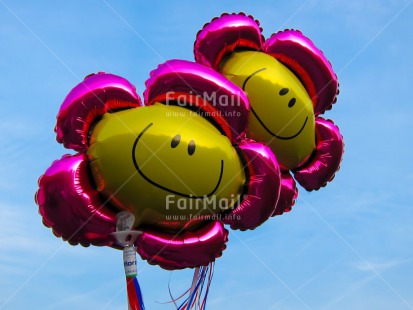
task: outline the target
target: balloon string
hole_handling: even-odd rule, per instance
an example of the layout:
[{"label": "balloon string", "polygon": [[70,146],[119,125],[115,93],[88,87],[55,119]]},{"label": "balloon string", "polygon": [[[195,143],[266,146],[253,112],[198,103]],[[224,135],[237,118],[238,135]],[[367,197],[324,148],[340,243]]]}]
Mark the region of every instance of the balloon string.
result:
[{"label": "balloon string", "polygon": [[212,265],[209,271],[208,281],[206,290],[205,294],[201,307],[201,309],[205,309],[206,305],[207,298],[209,291],[210,285],[212,280],[214,269]]},{"label": "balloon string", "polygon": [[[189,295],[177,309],[178,310],[204,310],[206,307],[206,302],[209,291],[210,285],[212,280],[213,274],[214,263],[210,263],[208,266],[204,267],[204,266],[200,267],[195,270],[191,288],[178,298],[172,300],[176,307],[175,301],[179,299],[189,292]],[[206,281],[206,288],[204,294],[203,293],[205,283]],[[173,298],[171,292],[170,294],[171,298]]]},{"label": "balloon string", "polygon": [[135,291],[133,282],[133,278],[126,278],[127,288],[128,301],[129,305],[129,309],[134,310],[139,310],[139,305]]},{"label": "balloon string", "polygon": [[194,293],[197,293],[196,289],[197,287],[197,283],[199,279],[200,267],[196,268],[194,273],[193,278],[192,284],[190,290],[189,296],[191,296],[191,298],[189,302],[189,306],[190,305],[192,300],[194,296]]},{"label": "balloon string", "polygon": [[133,280],[135,291],[140,307],[140,310],[145,310],[145,306],[144,306],[142,294],[139,283],[137,277],[134,277]]},{"label": "balloon string", "polygon": [[171,301],[162,303],[160,304],[166,304],[173,303],[176,309],[178,309],[179,308],[175,301],[178,301],[180,299],[190,291],[190,288],[180,295],[179,297],[175,298],[173,296],[171,291],[170,284],[172,273],[171,271],[168,282],[168,289],[169,295],[171,299]]},{"label": "balloon string", "polygon": [[127,293],[128,297],[129,309],[134,310],[145,310],[145,305],[144,307],[143,299],[139,284],[136,276],[132,278],[126,278],[127,286]]}]

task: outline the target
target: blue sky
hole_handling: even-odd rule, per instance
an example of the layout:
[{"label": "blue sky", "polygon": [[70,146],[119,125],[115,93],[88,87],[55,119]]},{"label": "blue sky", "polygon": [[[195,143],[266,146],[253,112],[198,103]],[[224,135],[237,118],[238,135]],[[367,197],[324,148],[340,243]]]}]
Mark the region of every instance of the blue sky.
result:
[{"label": "blue sky", "polygon": [[[207,22],[224,12],[245,12],[260,20],[266,37],[283,28],[300,29],[322,49],[338,74],[341,92],[336,106],[324,115],[336,122],[344,135],[346,146],[344,160],[334,182],[318,192],[307,193],[301,187],[298,201],[292,212],[270,220],[254,231],[246,232],[231,231],[227,250],[217,263],[208,302],[209,309],[413,309],[413,172],[412,155],[413,111],[411,85],[413,78],[413,9],[412,0],[348,0],[234,1],[199,3],[184,1],[39,1],[35,2],[0,0],[0,276],[0,309],[127,309],[121,252],[108,248],[71,246],[56,237],[42,225],[33,197],[37,187],[37,179],[52,162],[69,151],[56,143],[53,130],[57,111],[66,94],[90,72],[104,71],[123,76],[136,85],[141,95],[150,70],[166,60],[175,58],[193,60],[192,48],[196,33]],[[174,309],[171,305],[158,304],[168,300],[168,272],[139,260],[140,280],[147,309]],[[191,280],[191,271],[172,272],[171,287],[176,294],[187,288]]]}]

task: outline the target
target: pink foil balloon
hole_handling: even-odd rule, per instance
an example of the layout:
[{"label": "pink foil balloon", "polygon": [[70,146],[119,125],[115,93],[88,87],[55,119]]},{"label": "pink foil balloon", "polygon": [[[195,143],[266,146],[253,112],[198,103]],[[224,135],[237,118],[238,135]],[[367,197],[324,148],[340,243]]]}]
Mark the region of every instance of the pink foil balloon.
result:
[{"label": "pink foil balloon", "polygon": [[115,213],[109,210],[101,199],[98,192],[93,187],[89,175],[87,157],[83,154],[65,155],[60,160],[56,160],[39,179],[39,189],[35,197],[36,202],[39,206],[39,212],[43,218],[44,225],[53,229],[53,233],[74,245],[79,243],[84,246],[95,245],[112,245],[112,239],[110,233],[116,231],[116,217]]},{"label": "pink foil balloon", "polygon": [[[219,72],[221,63],[234,52],[238,51],[249,50],[265,53],[275,58],[296,75],[307,91],[312,101],[314,109],[314,115],[317,116],[332,108],[338,93],[338,81],[330,63],[321,50],[316,47],[312,41],[296,30],[285,30],[274,34],[267,40],[263,37],[259,22],[251,16],[241,13],[237,14],[224,14],[208,23],[198,32],[194,46],[195,61]],[[333,179],[342,159],[344,148],[343,140],[338,128],[328,121],[316,117],[316,149],[307,161],[291,171],[298,182],[307,190],[317,190]],[[279,215],[286,211],[289,211],[294,204],[298,193],[295,182],[288,170],[282,171],[281,191],[277,206],[273,215]]]},{"label": "pink foil balloon", "polygon": [[296,183],[294,179],[288,171],[284,171],[281,176],[282,176],[280,195],[276,208],[272,216],[281,215],[285,212],[289,212],[294,205],[298,195],[298,191],[296,187]]},{"label": "pink foil balloon", "polygon": [[234,210],[229,213],[224,219],[224,223],[229,224],[232,229],[238,229],[242,230],[251,229],[257,227],[263,223],[272,215],[275,210],[280,192],[281,181],[280,168],[274,155],[270,149],[262,144],[246,140],[238,146],[243,153],[250,171],[250,178],[247,192],[241,204]]},{"label": "pink foil balloon", "polygon": [[263,43],[262,51],[276,58],[296,74],[300,79],[306,88],[313,102],[315,115],[319,115],[332,108],[332,104],[336,102],[336,96],[338,93],[338,81],[330,63],[324,55],[322,51],[317,48],[312,41],[303,35],[300,31],[294,30],[284,30],[273,35]]},{"label": "pink foil balloon", "polygon": [[99,73],[89,75],[69,93],[62,104],[57,116],[57,122],[55,127],[56,139],[59,143],[63,143],[66,148],[72,149],[78,151],[86,151],[88,147],[88,136],[90,127],[96,118],[108,112],[141,106],[141,101],[136,92],[136,88],[124,78],[110,74]]},{"label": "pink foil balloon", "polygon": [[344,143],[338,128],[331,120],[326,120],[320,117],[316,118],[317,148],[309,162],[306,166],[294,172],[294,176],[299,183],[308,191],[317,190],[321,187],[326,186],[327,182],[331,181],[334,177],[335,172],[339,170],[340,165],[342,158],[342,151]]},{"label": "pink foil balloon", "polygon": [[[145,98],[148,105],[158,102],[169,105],[166,96],[172,96],[173,100],[179,100],[170,93],[183,95],[183,106],[196,110],[201,116],[204,112],[219,111],[208,115],[208,119],[233,141],[243,162],[247,181],[244,187],[243,200],[221,219],[207,220],[200,228],[174,233],[161,232],[149,227],[136,227],[144,232],[136,243],[138,253],[152,264],[157,264],[166,269],[176,269],[206,265],[221,255],[227,241],[228,232],[223,228],[223,223],[229,223],[233,229],[254,229],[265,221],[274,213],[280,190],[281,182],[279,167],[275,157],[266,146],[245,138],[245,130],[248,122],[249,106],[246,96],[235,85],[213,70],[195,63],[175,60],[162,65],[151,73],[145,93]],[[113,75],[101,73],[89,77],[71,91],[65,100],[59,112],[56,130],[58,141],[81,152],[75,155],[66,155],[52,165],[39,180],[39,189],[36,195],[36,200],[45,225],[52,228],[55,234],[72,244],[93,245],[103,245],[119,248],[120,246],[110,235],[115,229],[117,212],[110,201],[110,197],[102,197],[96,189],[89,170],[89,160],[86,155],[89,144],[88,137],[89,131],[105,112],[115,113],[117,109],[140,108],[141,102],[132,85],[124,79]],[[237,97],[236,104],[229,106],[222,104],[222,98]]]},{"label": "pink foil balloon", "polygon": [[223,58],[228,54],[238,49],[253,50],[260,50],[264,39],[261,33],[262,30],[259,26],[259,21],[254,20],[252,16],[247,16],[243,13],[237,14],[229,14],[225,13],[218,17],[214,18],[210,23],[205,24],[203,28],[198,33],[194,46],[195,61],[217,70]]},{"label": "pink foil balloon", "polygon": [[194,108],[201,114],[213,115],[214,120],[233,143],[245,136],[245,131],[248,123],[249,111],[249,103],[246,95],[239,87],[215,71],[195,63],[183,60],[169,60],[151,72],[150,77],[146,82],[146,89],[144,93],[145,105],[151,105],[155,102],[160,102],[166,104],[174,104]]},{"label": "pink foil balloon", "polygon": [[158,265],[165,269],[171,270],[202,265],[207,265],[222,255],[222,251],[226,248],[225,244],[228,239],[228,232],[219,221],[213,221],[202,228],[194,232],[190,231],[186,231],[179,235],[174,236],[171,240],[170,234],[165,234],[150,230],[146,231],[136,240],[137,250],[141,257],[153,265]]}]

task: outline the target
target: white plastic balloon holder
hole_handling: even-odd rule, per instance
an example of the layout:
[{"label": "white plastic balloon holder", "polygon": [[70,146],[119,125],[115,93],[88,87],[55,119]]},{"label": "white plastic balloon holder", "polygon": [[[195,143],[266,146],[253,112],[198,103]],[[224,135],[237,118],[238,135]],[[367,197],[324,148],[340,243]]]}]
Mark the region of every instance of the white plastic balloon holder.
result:
[{"label": "white plastic balloon holder", "polygon": [[124,211],[117,214],[117,221],[116,232],[110,233],[117,241],[121,246],[128,247],[133,246],[136,240],[143,232],[138,230],[132,230],[134,225],[135,217],[132,213],[127,211]]}]

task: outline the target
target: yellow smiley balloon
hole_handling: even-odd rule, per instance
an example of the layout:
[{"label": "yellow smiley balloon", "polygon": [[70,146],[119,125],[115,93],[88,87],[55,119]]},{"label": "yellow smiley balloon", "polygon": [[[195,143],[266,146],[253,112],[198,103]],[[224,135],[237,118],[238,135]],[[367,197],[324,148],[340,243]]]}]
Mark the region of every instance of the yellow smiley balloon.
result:
[{"label": "yellow smiley balloon", "polygon": [[232,52],[221,64],[220,70],[223,74],[247,93],[251,107],[251,115],[247,135],[256,140],[266,143],[273,151],[282,167],[289,170],[296,168],[308,159],[315,148],[315,137],[314,112],[312,102],[306,90],[298,78],[287,68],[274,58],[261,52],[253,51]]},{"label": "yellow smiley balloon", "polygon": [[167,231],[177,231],[183,228],[196,227],[197,219],[204,215],[218,214],[234,205],[241,194],[246,179],[241,161],[228,138],[220,133],[213,125],[201,116],[185,108],[174,106],[166,106],[158,103],[151,106],[131,109],[110,114],[104,114],[91,133],[90,146],[87,153],[90,161],[91,170],[99,192],[104,196],[117,208],[132,211],[136,217],[135,225],[157,227]]}]

